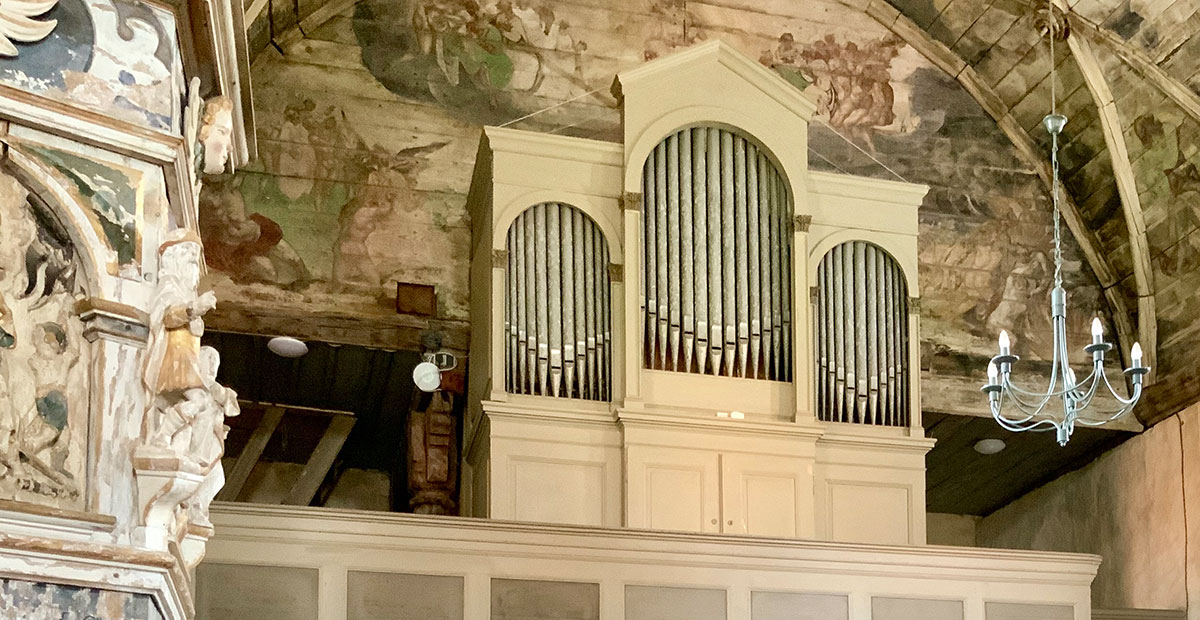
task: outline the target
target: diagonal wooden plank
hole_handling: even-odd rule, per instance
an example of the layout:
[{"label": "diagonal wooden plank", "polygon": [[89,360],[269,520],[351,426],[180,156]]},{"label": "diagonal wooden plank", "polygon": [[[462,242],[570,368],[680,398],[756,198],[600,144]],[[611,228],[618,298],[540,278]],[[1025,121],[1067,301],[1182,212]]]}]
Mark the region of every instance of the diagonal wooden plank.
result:
[{"label": "diagonal wooden plank", "polygon": [[1183,83],[1168,74],[1145,53],[1126,42],[1120,36],[1106,28],[1097,25],[1074,13],[1068,13],[1073,33],[1085,34],[1117,56],[1143,78],[1169,98],[1188,114],[1194,121],[1200,121],[1200,97]]},{"label": "diagonal wooden plank", "polygon": [[283,504],[308,506],[318,489],[343,446],[356,422],[355,418],[349,415],[338,415],[331,418],[330,423],[297,480],[293,485]]},{"label": "diagonal wooden plank", "polygon": [[[1157,322],[1153,284],[1153,271],[1144,218],[1134,172],[1130,159],[1122,125],[1113,95],[1097,59],[1086,38],[1081,36],[1068,36],[1067,42],[1097,108],[1119,195],[1128,233],[1138,300],[1138,334],[1144,353],[1144,364],[1154,369],[1157,349]],[[1145,378],[1148,386],[1153,372]]]},{"label": "diagonal wooden plank", "polygon": [[268,406],[265,411],[262,419],[254,431],[231,471],[226,478],[226,484],[218,494],[216,499],[224,501],[235,501],[240,493],[247,480],[283,416],[284,408],[277,406]]},{"label": "diagonal wooden plank", "polygon": [[[877,10],[872,11],[869,6],[867,13],[923,55],[934,64],[956,78],[959,83],[994,119],[1003,133],[1009,138],[1024,162],[1036,172],[1048,191],[1052,179],[1050,163],[1027,132],[1011,114],[1004,102],[976,71],[947,46],[935,40],[905,15]],[[1063,219],[1100,284],[1110,308],[1117,333],[1118,344],[1128,346],[1134,341],[1134,331],[1129,319],[1131,315],[1125,298],[1115,286],[1118,281],[1115,271],[1104,253],[1095,233],[1088,228],[1073,197],[1064,190],[1062,194],[1062,211]],[[853,0],[840,0],[843,4],[853,7]],[[872,0],[871,6],[885,3],[885,0]]]}]

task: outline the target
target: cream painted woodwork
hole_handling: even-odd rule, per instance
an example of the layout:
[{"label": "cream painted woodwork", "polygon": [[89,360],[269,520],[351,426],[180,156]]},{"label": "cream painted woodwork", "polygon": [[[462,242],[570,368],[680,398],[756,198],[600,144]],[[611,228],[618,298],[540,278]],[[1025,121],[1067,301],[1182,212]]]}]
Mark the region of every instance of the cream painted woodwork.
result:
[{"label": "cream painted woodwork", "polygon": [[[621,103],[624,137],[620,144],[488,127],[483,132],[468,200],[473,222],[471,275],[472,333],[469,396],[463,455],[463,514],[522,521],[917,545],[925,543],[924,456],[934,443],[924,438],[919,412],[919,337],[917,265],[917,212],[928,187],[808,171],[806,138],[815,103],[779,76],[719,41],[711,41],[618,74],[613,89]],[[643,165],[663,140],[690,126],[735,130],[732,154],[743,139],[778,172],[771,195],[786,194],[793,216],[772,229],[784,245],[772,256],[788,258],[791,280],[771,289],[788,292],[790,313],[789,332],[780,339],[791,381],[682,372],[645,360],[647,296],[644,274]],[[515,263],[509,228],[532,207],[548,203],[571,206],[595,223],[607,250],[611,329],[611,400],[603,401],[514,393],[511,373],[529,353],[514,350],[509,299],[537,300],[545,297],[508,277]],[[817,421],[814,357],[817,269],[829,249],[850,241],[870,242],[895,260],[909,299],[906,321],[908,386],[895,427]],[[724,277],[730,252],[719,248]],[[737,195],[736,182],[719,185]],[[740,229],[729,238],[753,238]],[[561,326],[549,315],[550,332]],[[727,329],[721,345],[731,346]]]},{"label": "cream painted woodwork", "polygon": [[[318,570],[315,595],[318,620],[360,620],[347,609],[363,610],[365,601],[395,600],[389,592],[365,591],[362,575],[370,573],[378,587],[425,581],[440,584],[419,601],[430,618],[477,620],[491,616],[498,581],[505,592],[516,579],[541,602],[542,617],[568,618],[589,617],[590,609],[582,605],[550,615],[546,606],[568,582],[580,591],[599,592],[599,620],[621,620],[652,612],[651,618],[695,618],[697,610],[730,620],[775,620],[779,618],[811,618],[796,609],[784,616],[787,604],[804,603],[848,620],[880,619],[872,612],[902,609],[958,610],[964,620],[1004,620],[1002,613],[1026,610],[1052,610],[1051,618],[1091,619],[1090,585],[1101,558],[1086,555],[970,548],[900,547],[730,535],[672,533],[399,514],[350,512],[325,509],[217,503],[212,510],[217,530],[206,561],[215,565]],[[233,617],[257,617],[249,606]],[[291,596],[310,598],[313,592],[291,592]],[[219,592],[224,584],[204,582]],[[904,620],[939,616],[907,615]],[[196,620],[217,620],[201,613]],[[810,616],[827,620],[835,615]]]},{"label": "cream painted woodwork", "polygon": [[613,527],[622,526],[622,446],[620,433],[613,425],[605,406],[585,401],[571,401],[577,406],[570,410],[548,408],[546,399],[524,396],[505,403],[487,403],[488,414],[478,429],[464,459],[461,494],[463,513],[497,519]]}]

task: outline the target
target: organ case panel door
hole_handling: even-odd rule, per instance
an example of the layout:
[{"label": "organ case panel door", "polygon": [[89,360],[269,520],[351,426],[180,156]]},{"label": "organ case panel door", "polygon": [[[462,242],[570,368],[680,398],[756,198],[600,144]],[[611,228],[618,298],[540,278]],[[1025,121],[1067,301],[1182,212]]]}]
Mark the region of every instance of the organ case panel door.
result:
[{"label": "organ case panel door", "polygon": [[812,536],[812,526],[800,520],[800,515],[812,514],[812,477],[805,460],[781,456],[743,453],[722,453],[721,457],[722,489],[722,531],[726,533],[781,537],[799,537]]},{"label": "organ case panel door", "polygon": [[720,456],[717,452],[647,445],[631,445],[626,448],[628,487],[628,527],[713,533],[720,532]]}]

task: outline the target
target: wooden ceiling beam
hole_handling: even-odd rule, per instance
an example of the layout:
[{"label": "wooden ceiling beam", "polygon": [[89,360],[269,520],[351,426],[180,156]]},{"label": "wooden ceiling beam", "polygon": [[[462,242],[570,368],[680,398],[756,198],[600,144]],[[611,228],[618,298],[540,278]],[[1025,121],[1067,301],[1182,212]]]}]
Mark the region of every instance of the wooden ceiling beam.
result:
[{"label": "wooden ceiling beam", "polygon": [[1067,13],[1073,34],[1084,34],[1118,57],[1139,76],[1175,103],[1194,121],[1200,122],[1200,96],[1179,81],[1168,74],[1153,61],[1149,55],[1135,48],[1109,29],[1100,26],[1073,12]]},{"label": "wooden ceiling beam", "polygon": [[[1086,38],[1079,36],[1067,36],[1067,43],[1095,104],[1109,155],[1127,229],[1138,301],[1138,336],[1144,352],[1145,365],[1153,369],[1156,365],[1157,327],[1152,267],[1144,217],[1133,169],[1124,135],[1124,130],[1113,95],[1097,59]],[[1153,372],[1145,378],[1147,385],[1152,383]]]},{"label": "wooden ceiling beam", "polygon": [[[1012,115],[1003,101],[972,67],[947,46],[933,38],[908,17],[898,12],[884,0],[870,0],[866,13],[918,51],[934,64],[954,77],[959,83],[997,123],[1021,156],[1022,160],[1036,172],[1049,192],[1052,182],[1052,171],[1050,163],[1028,133]],[[1064,187],[1061,211],[1064,220],[1097,278],[1110,307],[1119,345],[1129,346],[1135,340],[1128,303],[1115,285],[1120,281],[1115,271],[1103,252],[1095,233],[1088,228],[1073,197]],[[861,10],[861,3],[854,0],[840,0],[844,5]]]}]

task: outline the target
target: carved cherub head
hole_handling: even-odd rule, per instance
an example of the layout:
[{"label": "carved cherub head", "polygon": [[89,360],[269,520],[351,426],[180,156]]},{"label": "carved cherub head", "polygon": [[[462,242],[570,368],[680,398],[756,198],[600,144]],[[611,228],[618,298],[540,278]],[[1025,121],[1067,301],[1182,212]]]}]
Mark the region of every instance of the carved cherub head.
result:
[{"label": "carved cherub head", "polygon": [[233,130],[233,102],[229,97],[221,96],[206,101],[204,115],[198,137],[204,148],[204,172],[208,174],[219,174],[225,171],[230,155]]},{"label": "carved cherub head", "polygon": [[160,257],[159,269],[161,278],[174,277],[190,290],[195,290],[198,286],[201,273],[201,242],[199,237],[195,232],[185,229],[177,229],[170,232],[166,241],[161,244],[159,249]]}]

